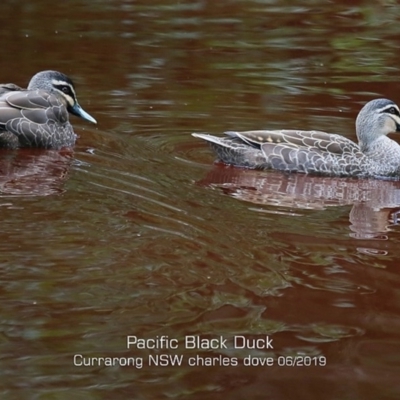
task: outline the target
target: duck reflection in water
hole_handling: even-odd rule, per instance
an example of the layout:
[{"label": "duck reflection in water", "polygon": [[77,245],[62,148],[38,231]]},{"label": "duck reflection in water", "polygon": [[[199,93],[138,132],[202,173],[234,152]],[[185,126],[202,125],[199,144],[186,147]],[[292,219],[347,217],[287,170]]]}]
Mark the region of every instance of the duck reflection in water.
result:
[{"label": "duck reflection in water", "polygon": [[61,151],[38,149],[21,149],[17,151],[2,151],[0,159],[0,197],[21,196],[44,196],[56,194],[60,194],[64,192],[64,183],[67,177],[70,166],[73,160],[73,152],[69,149],[65,149]]},{"label": "duck reflection in water", "polygon": [[352,205],[349,217],[351,231],[350,236],[357,239],[385,239],[390,226],[398,223],[397,213],[400,209],[400,181],[390,181],[371,179],[324,177],[301,174],[285,174],[275,171],[266,172],[254,170],[242,169],[217,164],[199,184],[212,187],[220,188],[224,193],[241,200],[261,205],[280,207],[280,210],[262,210],[273,213],[286,213],[282,208],[288,208],[287,215],[293,215],[294,210],[322,210],[330,207]]}]

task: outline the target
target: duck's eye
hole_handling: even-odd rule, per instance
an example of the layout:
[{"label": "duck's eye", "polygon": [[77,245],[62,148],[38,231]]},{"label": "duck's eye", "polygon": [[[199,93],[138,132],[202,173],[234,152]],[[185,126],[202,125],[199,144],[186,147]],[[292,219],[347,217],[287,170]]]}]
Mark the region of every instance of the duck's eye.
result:
[{"label": "duck's eye", "polygon": [[399,114],[398,110],[394,107],[392,107],[388,109],[388,111],[390,114],[394,114],[398,115]]},{"label": "duck's eye", "polygon": [[66,94],[69,94],[69,90],[70,91],[68,86],[65,86],[61,87],[62,92]]}]

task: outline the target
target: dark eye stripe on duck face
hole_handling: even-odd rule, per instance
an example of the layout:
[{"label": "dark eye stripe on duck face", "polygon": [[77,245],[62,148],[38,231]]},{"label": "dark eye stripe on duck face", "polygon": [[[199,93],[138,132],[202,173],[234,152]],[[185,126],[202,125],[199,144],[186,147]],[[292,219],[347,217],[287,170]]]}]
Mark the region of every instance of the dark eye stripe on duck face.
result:
[{"label": "dark eye stripe on duck face", "polygon": [[380,113],[384,113],[397,116],[398,117],[400,117],[400,111],[397,105],[392,104],[384,107],[379,110]]},{"label": "dark eye stripe on duck face", "polygon": [[67,103],[72,107],[76,104],[76,96],[75,91],[73,85],[67,82],[58,80],[52,80],[52,85],[54,89],[60,92],[62,96],[66,99]]}]

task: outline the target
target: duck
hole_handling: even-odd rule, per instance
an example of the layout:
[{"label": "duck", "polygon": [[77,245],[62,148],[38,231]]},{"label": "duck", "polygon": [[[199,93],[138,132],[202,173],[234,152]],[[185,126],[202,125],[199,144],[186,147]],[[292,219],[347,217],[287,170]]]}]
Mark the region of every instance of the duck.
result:
[{"label": "duck", "polygon": [[69,77],[59,71],[46,70],[35,74],[31,79],[26,90],[13,83],[0,84],[0,148],[8,148],[12,149],[28,147],[35,148],[59,149],[65,147],[70,147],[74,145],[77,137],[69,120],[69,113],[95,124],[98,122],[79,105],[76,95],[75,86]]},{"label": "duck", "polygon": [[358,143],[338,134],[314,130],[309,131],[285,129],[281,130],[258,130],[241,132],[231,131],[225,132],[226,136],[220,137],[202,133],[193,133],[192,136],[208,141],[221,162],[238,167],[266,170],[271,169],[292,173],[293,172],[326,176],[349,177],[366,177],[383,178],[400,177],[400,145],[388,137],[389,133],[400,132],[400,109],[393,101],[383,98],[379,98],[368,102],[363,106],[356,119],[356,132]]}]

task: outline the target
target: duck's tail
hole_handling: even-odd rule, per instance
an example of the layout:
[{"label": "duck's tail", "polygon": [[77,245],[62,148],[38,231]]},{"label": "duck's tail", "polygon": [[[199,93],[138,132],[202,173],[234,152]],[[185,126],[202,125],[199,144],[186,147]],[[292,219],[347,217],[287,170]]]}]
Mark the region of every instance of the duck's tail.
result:
[{"label": "duck's tail", "polygon": [[268,162],[260,149],[256,149],[243,141],[234,135],[228,134],[228,137],[218,137],[208,134],[192,133],[192,136],[208,141],[211,147],[217,155],[220,161],[226,164],[255,169],[256,168],[264,169],[269,168]]}]

